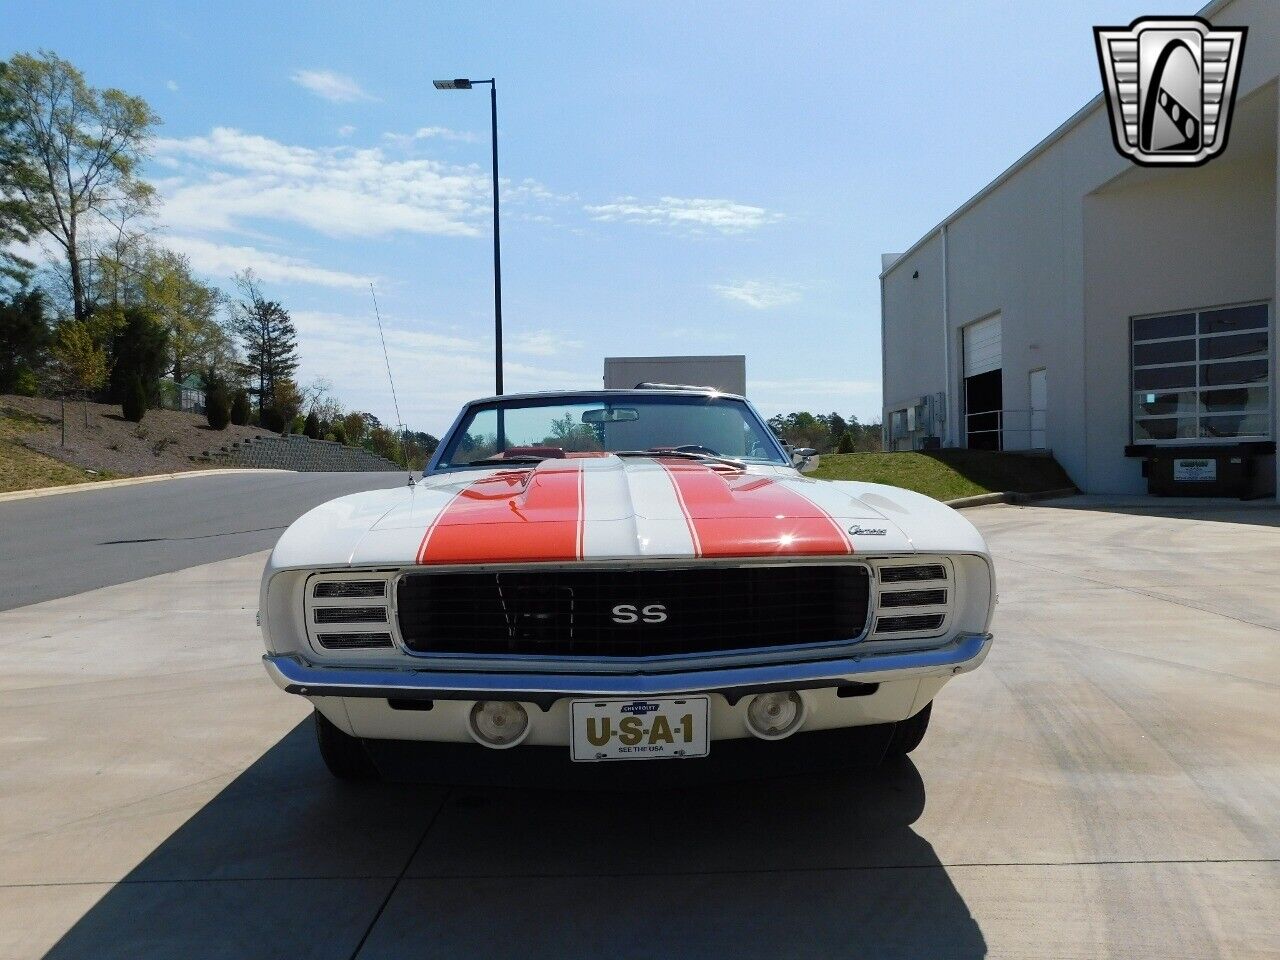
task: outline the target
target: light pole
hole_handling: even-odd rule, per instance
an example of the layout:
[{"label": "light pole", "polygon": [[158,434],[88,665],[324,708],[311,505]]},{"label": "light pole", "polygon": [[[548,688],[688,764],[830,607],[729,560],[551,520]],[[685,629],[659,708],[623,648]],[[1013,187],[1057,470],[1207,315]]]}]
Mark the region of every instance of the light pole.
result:
[{"label": "light pole", "polygon": [[496,106],[496,80],[492,78],[485,80],[475,80],[459,78],[450,80],[433,80],[435,88],[442,90],[470,90],[475,85],[488,84],[491,88],[491,136],[492,158],[494,273],[495,305],[495,371],[496,395],[503,395],[502,322],[502,305],[501,282],[499,204],[497,111]]}]

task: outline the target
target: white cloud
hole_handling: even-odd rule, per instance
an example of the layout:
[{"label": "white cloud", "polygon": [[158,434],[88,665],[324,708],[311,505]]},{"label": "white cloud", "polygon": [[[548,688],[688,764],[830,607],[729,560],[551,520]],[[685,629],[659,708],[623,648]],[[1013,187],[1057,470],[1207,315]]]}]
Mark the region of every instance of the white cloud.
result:
[{"label": "white cloud", "polygon": [[519,334],[512,341],[508,349],[512,352],[536,356],[556,356],[568,351],[580,349],[584,345],[582,341],[569,338],[550,330],[538,330]]},{"label": "white cloud", "polygon": [[348,124],[340,126],[337,130],[337,134],[343,138],[351,136],[356,131],[356,127]]},{"label": "white cloud", "polygon": [[166,246],[186,255],[197,270],[218,277],[224,277],[251,268],[263,281],[306,284],[335,288],[368,289],[370,277],[319,267],[303,259],[262,250],[249,246],[222,244],[195,237],[178,235],[165,238]]},{"label": "white cloud", "polygon": [[792,284],[753,280],[734,283],[712,285],[712,289],[726,299],[738,302],[757,310],[764,310],[793,303],[800,299],[800,290],[796,285]]},{"label": "white cloud", "polygon": [[692,230],[696,232],[711,230],[724,234],[738,234],[778,221],[782,216],[760,207],[722,199],[664,197],[655,202],[646,202],[633,197],[622,197],[609,204],[584,206],[585,211],[596,221],[618,221]]},{"label": "white cloud", "polygon": [[[439,434],[452,420],[460,406],[468,400],[493,392],[492,342],[487,317],[474,338],[432,328],[428,321],[401,317],[385,311],[383,324],[402,414],[407,425]],[[371,308],[367,316],[299,310],[291,313],[299,334],[302,381],[321,376],[332,381],[336,393],[348,407],[368,410],[388,422],[393,421],[392,403],[377,329]],[[598,372],[524,363],[507,359],[503,369],[508,391],[561,388],[586,389],[598,386]]]},{"label": "white cloud", "polygon": [[322,98],[337,103],[376,99],[363,90],[356,80],[348,76],[329,70],[298,70],[291,75],[290,79],[295,83]]},{"label": "white cloud", "polygon": [[289,221],[334,237],[374,237],[400,232],[454,236],[475,236],[488,207],[489,183],[487,174],[475,167],[450,165],[427,159],[390,159],[378,148],[293,146],[231,128],[218,127],[205,136],[158,139],[153,146],[158,160],[178,172],[157,184],[165,201],[164,218],[168,224],[185,231],[248,231],[251,221]]},{"label": "white cloud", "polygon": [[176,92],[180,89],[178,84],[173,80],[171,79],[166,81],[166,88],[172,92]]},{"label": "white cloud", "polygon": [[477,134],[467,131],[457,131],[441,126],[420,127],[414,134],[414,139],[425,139],[436,138],[449,141],[472,143],[478,140]]}]

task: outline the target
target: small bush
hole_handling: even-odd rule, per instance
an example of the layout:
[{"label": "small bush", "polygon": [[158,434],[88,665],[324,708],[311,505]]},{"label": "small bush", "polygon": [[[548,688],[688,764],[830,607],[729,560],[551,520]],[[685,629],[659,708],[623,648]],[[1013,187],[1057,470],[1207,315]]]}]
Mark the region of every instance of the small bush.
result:
[{"label": "small bush", "polygon": [[260,426],[265,429],[277,433],[283,433],[285,425],[285,418],[282,412],[276,407],[266,407],[260,411],[259,418]]},{"label": "small bush", "polygon": [[302,429],[302,433],[307,437],[311,439],[320,439],[321,433],[319,418],[314,411],[310,411],[306,417]]},{"label": "small bush", "polygon": [[845,454],[854,452],[854,444],[850,433],[847,431],[841,435],[836,449],[836,453]]},{"label": "small bush", "polygon": [[16,395],[30,397],[36,396],[38,388],[38,383],[35,372],[27,364],[20,364],[16,370],[13,391]]},{"label": "small bush", "polygon": [[211,428],[218,431],[225,430],[230,421],[230,408],[225,387],[219,383],[215,383],[206,391],[206,419]]},{"label": "small bush", "polygon": [[252,412],[247,391],[241,389],[236,391],[230,407],[229,416],[230,423],[239,426],[244,426],[250,423]]},{"label": "small bush", "polygon": [[144,418],[147,408],[147,394],[140,375],[134,374],[127,379],[122,405],[122,412],[125,419],[135,423],[140,423]]},{"label": "small bush", "polygon": [[332,424],[329,436],[335,441],[345,445],[348,441],[346,430],[342,421],[338,420]]},{"label": "small bush", "polygon": [[289,433],[296,435],[304,433],[305,423],[305,419],[299,414],[293,417],[289,422]]}]

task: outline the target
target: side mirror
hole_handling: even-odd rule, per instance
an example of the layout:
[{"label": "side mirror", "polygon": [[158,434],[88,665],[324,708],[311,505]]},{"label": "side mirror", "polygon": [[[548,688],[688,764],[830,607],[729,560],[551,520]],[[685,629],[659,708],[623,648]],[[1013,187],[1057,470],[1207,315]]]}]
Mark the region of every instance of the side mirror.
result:
[{"label": "side mirror", "polygon": [[817,455],[818,451],[813,448],[795,448],[792,452],[794,456],[803,459],[807,459]]}]

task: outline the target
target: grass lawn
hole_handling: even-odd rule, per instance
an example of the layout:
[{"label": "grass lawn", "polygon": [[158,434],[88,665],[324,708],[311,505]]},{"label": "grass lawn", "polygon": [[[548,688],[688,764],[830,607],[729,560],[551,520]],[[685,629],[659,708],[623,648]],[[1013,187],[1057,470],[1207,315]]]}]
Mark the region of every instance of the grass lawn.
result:
[{"label": "grass lawn", "polygon": [[19,437],[41,429],[46,424],[38,418],[15,410],[0,408],[0,492],[4,492],[63,485],[111,478],[115,475],[103,472],[95,476],[29,449],[17,441]]},{"label": "grass lawn", "polygon": [[838,480],[854,480],[894,485],[922,493],[942,501],[994,492],[1029,493],[1071,487],[1072,483],[1054,459],[986,451],[947,449],[926,452],[857,453],[822,455],[817,469],[808,475],[816,478]]}]

